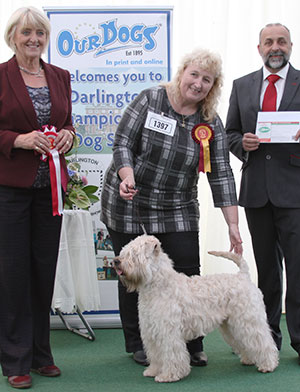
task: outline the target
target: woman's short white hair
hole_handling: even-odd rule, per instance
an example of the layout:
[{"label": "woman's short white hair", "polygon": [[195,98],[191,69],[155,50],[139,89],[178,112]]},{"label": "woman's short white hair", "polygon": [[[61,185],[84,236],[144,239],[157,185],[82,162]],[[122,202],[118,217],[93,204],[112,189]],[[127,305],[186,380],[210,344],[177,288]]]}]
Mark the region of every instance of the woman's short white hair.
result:
[{"label": "woman's short white hair", "polygon": [[26,27],[32,27],[45,30],[47,40],[45,48],[46,48],[49,42],[51,28],[50,23],[48,19],[41,11],[34,7],[29,6],[27,7],[22,7],[18,9],[12,14],[7,23],[4,36],[5,41],[10,48],[15,52],[16,49],[14,41],[14,36],[17,26],[20,24],[21,28]]}]

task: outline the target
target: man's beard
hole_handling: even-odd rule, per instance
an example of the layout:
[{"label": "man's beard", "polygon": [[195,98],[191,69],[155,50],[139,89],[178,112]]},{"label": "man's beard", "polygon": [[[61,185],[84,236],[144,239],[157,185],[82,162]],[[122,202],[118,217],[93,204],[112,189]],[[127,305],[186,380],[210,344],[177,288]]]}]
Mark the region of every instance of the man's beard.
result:
[{"label": "man's beard", "polygon": [[[265,61],[264,62],[265,66],[275,70],[283,68],[288,62],[290,57],[290,53],[285,53],[281,51],[278,51],[274,52],[270,52],[267,57],[264,58]],[[278,58],[273,58],[273,56],[281,56]]]}]

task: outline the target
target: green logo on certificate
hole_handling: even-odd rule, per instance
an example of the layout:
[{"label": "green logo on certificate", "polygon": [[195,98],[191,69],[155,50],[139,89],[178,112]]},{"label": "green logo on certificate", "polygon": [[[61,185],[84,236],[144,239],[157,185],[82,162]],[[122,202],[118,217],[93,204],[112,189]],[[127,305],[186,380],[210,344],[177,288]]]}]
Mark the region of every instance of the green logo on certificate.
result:
[{"label": "green logo on certificate", "polygon": [[262,127],[261,127],[257,130],[262,133],[266,133],[271,131],[271,128],[269,127],[264,126]]}]

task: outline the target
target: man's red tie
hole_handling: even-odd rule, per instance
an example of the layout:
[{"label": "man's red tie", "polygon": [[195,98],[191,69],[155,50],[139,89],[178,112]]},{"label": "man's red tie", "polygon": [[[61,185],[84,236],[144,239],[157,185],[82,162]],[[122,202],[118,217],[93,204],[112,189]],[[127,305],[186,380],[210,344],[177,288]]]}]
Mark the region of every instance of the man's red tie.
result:
[{"label": "man's red tie", "polygon": [[276,89],[275,84],[280,78],[280,76],[272,74],[267,77],[267,78],[269,82],[265,92],[262,107],[262,111],[276,111],[277,92]]}]

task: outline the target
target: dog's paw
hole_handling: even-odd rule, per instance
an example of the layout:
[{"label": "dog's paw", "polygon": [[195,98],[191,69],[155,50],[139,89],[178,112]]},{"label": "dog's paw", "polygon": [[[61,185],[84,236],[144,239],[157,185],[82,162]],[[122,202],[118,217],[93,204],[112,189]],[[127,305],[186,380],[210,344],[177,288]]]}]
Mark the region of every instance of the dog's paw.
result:
[{"label": "dog's paw", "polygon": [[242,359],[241,360],[242,365],[247,366],[253,366],[254,364],[254,362],[249,360],[250,359],[245,358],[247,359],[244,358]]},{"label": "dog's paw", "polygon": [[264,373],[269,373],[274,371],[274,368],[270,368],[268,369],[260,367],[258,369],[259,372]]},{"label": "dog's paw", "polygon": [[162,374],[160,374],[156,376],[155,379],[156,382],[164,383],[171,382],[175,382],[180,380],[180,377],[172,375]]},{"label": "dog's paw", "polygon": [[150,367],[152,366],[151,365],[146,369],[144,370],[143,375],[143,376],[148,377],[155,377],[158,373],[159,372],[155,369]]},{"label": "dog's paw", "polygon": [[269,373],[274,371],[278,365],[278,361],[274,361],[272,362],[261,364],[258,367],[258,371],[262,373]]}]

